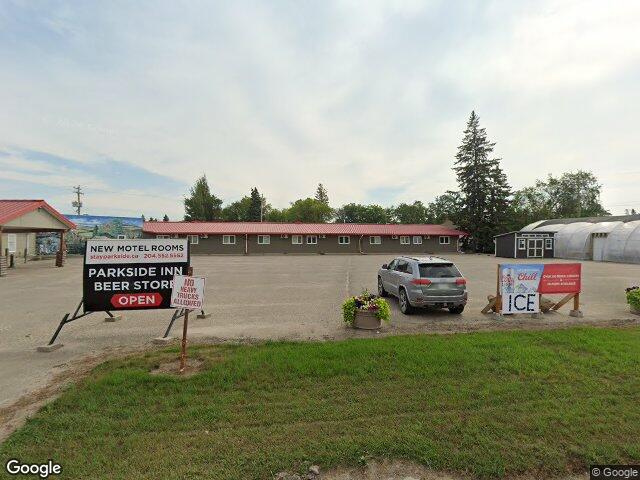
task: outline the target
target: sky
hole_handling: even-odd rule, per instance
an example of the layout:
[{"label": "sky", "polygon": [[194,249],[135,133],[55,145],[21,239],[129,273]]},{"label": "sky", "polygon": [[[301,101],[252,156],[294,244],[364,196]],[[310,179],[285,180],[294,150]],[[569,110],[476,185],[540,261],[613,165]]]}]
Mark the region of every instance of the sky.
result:
[{"label": "sky", "polygon": [[245,1],[85,2],[6,0],[0,3],[0,198],[44,198],[64,213],[71,213],[72,186],[82,185],[84,213],[96,215],[159,216],[182,219],[182,200],[197,177],[205,173],[213,192],[227,203],[239,199],[255,185],[276,208],[313,194],[319,181],[326,186],[333,207],[352,202],[388,205],[417,200],[426,202],[457,185],[451,167],[470,112],[476,110],[514,189],[533,184],[535,179],[579,169],[592,170],[603,185],[602,202],[613,214],[640,207],[640,148],[636,122],[640,115],[640,1],[625,1],[376,1]]}]

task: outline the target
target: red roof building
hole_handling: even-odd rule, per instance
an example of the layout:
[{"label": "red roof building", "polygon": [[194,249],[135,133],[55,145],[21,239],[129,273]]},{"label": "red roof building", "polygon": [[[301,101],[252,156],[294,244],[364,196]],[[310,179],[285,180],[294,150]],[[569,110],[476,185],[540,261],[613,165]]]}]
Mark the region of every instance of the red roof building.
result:
[{"label": "red roof building", "polygon": [[145,238],[189,236],[192,253],[220,254],[257,253],[421,253],[452,252],[457,251],[460,237],[467,236],[465,232],[443,225],[415,224],[380,224],[239,222],[144,222],[143,231]]},{"label": "red roof building", "polygon": [[5,199],[0,201],[0,276],[6,273],[7,268],[11,263],[11,259],[19,256],[26,257],[37,254],[36,249],[36,233],[43,232],[54,232],[58,234],[60,247],[56,260],[56,266],[62,266],[64,262],[64,234],[71,229],[75,229],[76,225],[65,217],[43,200],[37,199]]}]

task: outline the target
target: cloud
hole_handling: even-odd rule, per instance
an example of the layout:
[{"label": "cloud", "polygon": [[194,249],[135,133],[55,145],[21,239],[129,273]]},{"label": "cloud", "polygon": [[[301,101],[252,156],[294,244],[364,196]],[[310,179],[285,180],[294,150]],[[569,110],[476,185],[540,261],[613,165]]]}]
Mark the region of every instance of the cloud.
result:
[{"label": "cloud", "polygon": [[[167,2],[144,6],[128,2],[84,3],[62,1],[42,6],[26,3],[0,4],[0,59],[3,63],[3,87],[0,91],[0,149],[42,152],[88,166],[85,170],[60,164],[51,172],[51,162],[16,155],[0,181],[3,197],[19,183],[24,196],[44,196],[43,171],[58,188],[77,183],[103,188],[103,194],[86,194],[86,203],[106,214],[115,207],[130,215],[181,215],[180,199],[197,176],[206,173],[216,194],[232,202],[257,185],[275,207],[312,194],[320,181],[327,186],[333,204],[370,200],[379,203],[430,199],[456,185],[451,167],[469,112],[476,108],[514,187],[522,187],[547,174],[583,168],[602,176],[612,169],[630,170],[637,160],[633,119],[640,113],[640,55],[634,33],[640,28],[639,2],[561,2],[553,0],[520,2],[373,1],[265,2],[253,0],[233,2]],[[619,182],[604,194],[604,203],[619,204],[636,200],[633,187]],[[105,192],[114,188],[108,176],[123,170],[119,181],[130,193],[160,195],[139,201]],[[62,206],[71,201],[61,189],[59,196]],[[155,187],[160,178],[173,180]]]}]

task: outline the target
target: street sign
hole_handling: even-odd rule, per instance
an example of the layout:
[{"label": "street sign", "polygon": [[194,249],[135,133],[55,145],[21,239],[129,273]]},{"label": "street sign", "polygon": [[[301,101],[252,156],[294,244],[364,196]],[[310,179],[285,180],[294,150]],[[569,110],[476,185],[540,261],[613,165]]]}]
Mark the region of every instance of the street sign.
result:
[{"label": "street sign", "polygon": [[83,281],[83,304],[85,312],[142,309],[162,309],[171,308],[171,294],[174,276],[187,273],[189,266],[189,245],[187,239],[166,239],[87,240],[84,262]]},{"label": "street sign", "polygon": [[182,308],[189,310],[202,310],[204,303],[205,277],[199,277],[179,275],[175,275],[173,281],[173,288],[171,296],[171,307]]}]

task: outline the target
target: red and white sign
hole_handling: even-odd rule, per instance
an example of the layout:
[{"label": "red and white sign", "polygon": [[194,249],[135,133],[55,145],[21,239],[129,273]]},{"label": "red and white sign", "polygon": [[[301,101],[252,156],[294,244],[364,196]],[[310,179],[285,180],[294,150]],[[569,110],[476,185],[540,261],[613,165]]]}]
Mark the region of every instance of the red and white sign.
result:
[{"label": "red and white sign", "polygon": [[204,303],[205,278],[191,276],[175,275],[173,281],[173,287],[171,297],[171,307],[182,308],[190,310],[202,310]]},{"label": "red and white sign", "polygon": [[162,296],[156,292],[150,293],[142,293],[124,294],[122,293],[111,296],[111,304],[117,309],[125,309],[159,307],[162,303]]},{"label": "red and white sign", "polygon": [[580,293],[581,289],[581,264],[578,263],[574,264],[545,264],[538,289],[538,293],[543,294]]}]

